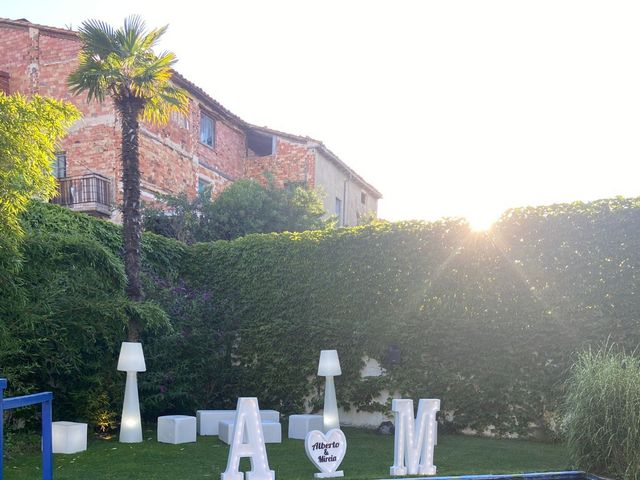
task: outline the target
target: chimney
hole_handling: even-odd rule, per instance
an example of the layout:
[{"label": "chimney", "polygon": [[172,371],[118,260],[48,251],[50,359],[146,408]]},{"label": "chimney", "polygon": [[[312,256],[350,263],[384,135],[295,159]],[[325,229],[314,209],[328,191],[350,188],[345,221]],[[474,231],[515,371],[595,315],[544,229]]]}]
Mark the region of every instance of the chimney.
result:
[{"label": "chimney", "polygon": [[0,70],[0,92],[4,92],[5,94],[9,95],[9,82],[10,76],[8,72]]}]

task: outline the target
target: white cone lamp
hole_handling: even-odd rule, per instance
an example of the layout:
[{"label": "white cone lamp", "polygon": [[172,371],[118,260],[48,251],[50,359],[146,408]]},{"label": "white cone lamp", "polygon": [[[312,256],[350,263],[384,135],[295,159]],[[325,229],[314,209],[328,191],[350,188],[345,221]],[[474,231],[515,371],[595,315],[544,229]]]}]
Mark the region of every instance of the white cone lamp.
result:
[{"label": "white cone lamp", "polygon": [[334,380],[334,376],[341,375],[341,370],[337,350],[322,350],[320,356],[318,371],[318,376],[326,376],[323,416],[323,429],[325,433],[332,429],[340,427],[338,410]]},{"label": "white cone lamp", "polygon": [[127,373],[121,421],[119,441],[123,443],[137,443],[142,442],[142,429],[139,402],[137,383],[137,372],[142,372],[146,371],[146,366],[141,343],[135,342],[123,342],[121,348],[117,370],[127,372]]}]

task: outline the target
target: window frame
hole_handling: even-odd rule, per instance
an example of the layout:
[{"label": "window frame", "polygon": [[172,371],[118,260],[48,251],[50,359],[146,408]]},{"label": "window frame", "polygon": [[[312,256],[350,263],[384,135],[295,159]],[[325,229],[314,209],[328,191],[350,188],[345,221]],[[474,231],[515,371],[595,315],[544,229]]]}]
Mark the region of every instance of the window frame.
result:
[{"label": "window frame", "polygon": [[201,177],[198,177],[197,182],[197,193],[199,196],[204,194],[205,191],[208,187],[212,193],[213,189],[213,183],[205,178]]},{"label": "window frame", "polygon": [[[66,151],[58,151],[54,153],[54,156],[52,168],[52,172],[53,176],[57,179],[62,179],[67,177],[67,162]],[[60,167],[60,163],[63,163],[62,168]],[[63,174],[59,175],[61,169]]]},{"label": "window frame", "polygon": [[[199,143],[215,150],[216,142],[216,122],[214,117],[209,113],[201,108],[200,113],[199,136]],[[211,129],[211,144],[203,140],[203,127],[205,118],[210,121]]]}]

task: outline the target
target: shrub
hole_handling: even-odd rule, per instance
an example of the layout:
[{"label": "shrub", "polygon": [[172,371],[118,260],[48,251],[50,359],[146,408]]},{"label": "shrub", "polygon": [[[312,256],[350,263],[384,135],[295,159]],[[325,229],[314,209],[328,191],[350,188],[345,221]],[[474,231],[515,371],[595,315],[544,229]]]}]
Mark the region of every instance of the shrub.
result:
[{"label": "shrub", "polygon": [[566,402],[566,419],[567,439],[571,456],[577,467],[587,471],[611,475],[615,478],[634,480],[640,477],[640,359],[612,346],[595,351],[589,350],[579,355],[568,381],[568,390]]},{"label": "shrub", "polygon": [[[122,261],[119,257],[121,242],[118,226],[52,205],[33,201],[22,218],[25,234],[20,250],[25,260],[10,278],[12,282],[2,282],[2,267],[0,263],[0,376],[9,379],[7,396],[12,396],[45,390],[54,392],[54,417],[89,421],[105,432],[113,426],[113,413],[119,411],[122,399],[123,374],[115,370],[120,343],[124,340],[128,318],[136,318],[150,332],[163,335],[171,330],[165,312],[154,302],[131,302],[124,294],[125,276]],[[159,236],[146,234],[143,239],[143,256],[148,273],[173,276],[178,265],[183,246],[177,242]],[[14,416],[34,418],[33,412],[19,410]]]},{"label": "shrub", "polygon": [[241,179],[224,189],[212,202],[211,191],[207,189],[192,201],[185,195],[161,197],[166,206],[162,209],[155,207],[146,207],[144,211],[144,227],[147,231],[170,237],[189,243],[219,240],[231,240],[248,234],[290,231],[295,232],[313,229],[320,229],[330,225],[332,221],[325,221],[320,218],[325,214],[322,203],[316,191],[301,185],[293,185],[283,189],[275,187],[271,182],[265,187],[255,180]]},{"label": "shrub", "polygon": [[66,415],[70,418],[85,418],[91,392],[102,393],[113,387],[116,373],[109,361],[116,356],[119,343],[123,337],[126,323],[128,301],[124,295],[124,269],[119,259],[96,241],[79,235],[43,234],[26,237],[23,245],[24,261],[19,277],[24,297],[23,308],[14,310],[4,319],[5,343],[9,348],[0,349],[0,364],[9,380],[10,394],[31,393],[38,390],[52,390],[55,396],[55,415]]},{"label": "shrub", "polygon": [[57,141],[64,136],[66,129],[81,115],[76,107],[69,103],[34,95],[29,100],[19,94],[8,96],[0,92],[0,171],[0,237],[5,236],[12,231],[16,233],[20,233],[19,216],[26,208],[30,199],[35,196],[47,199],[55,194],[55,180],[52,174],[52,160]]}]

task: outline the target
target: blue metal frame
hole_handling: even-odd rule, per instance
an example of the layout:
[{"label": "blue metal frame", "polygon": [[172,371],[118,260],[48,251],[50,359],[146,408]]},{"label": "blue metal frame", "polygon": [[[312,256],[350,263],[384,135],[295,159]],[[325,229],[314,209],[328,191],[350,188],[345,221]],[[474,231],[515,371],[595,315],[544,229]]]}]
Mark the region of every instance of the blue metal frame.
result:
[{"label": "blue metal frame", "polygon": [[4,398],[4,391],[7,386],[7,379],[0,379],[0,480],[3,476],[3,457],[4,452],[3,433],[4,411],[12,409],[34,405],[41,404],[42,418],[42,480],[52,480],[53,476],[52,433],[52,405],[53,395],[51,392],[47,392],[9,398]]}]

